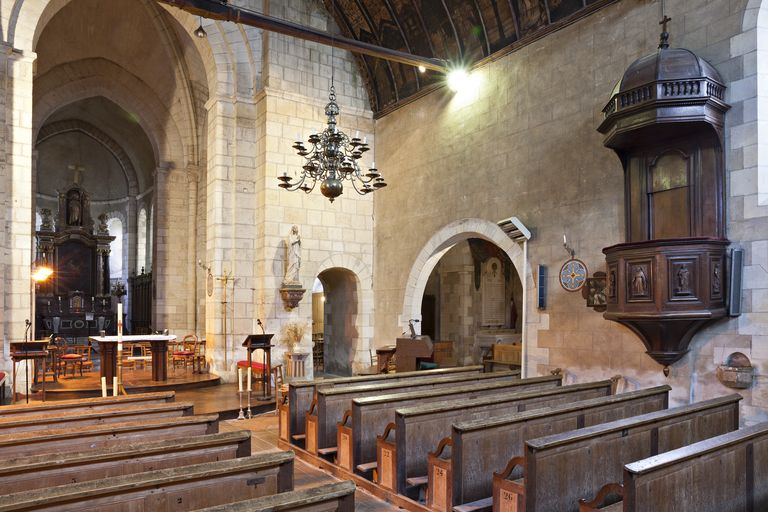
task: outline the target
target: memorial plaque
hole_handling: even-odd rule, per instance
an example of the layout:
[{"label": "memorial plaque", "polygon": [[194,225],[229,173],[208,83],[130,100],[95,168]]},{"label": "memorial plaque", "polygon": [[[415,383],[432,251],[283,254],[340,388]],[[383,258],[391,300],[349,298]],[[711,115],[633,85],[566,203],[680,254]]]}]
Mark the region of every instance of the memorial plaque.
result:
[{"label": "memorial plaque", "polygon": [[482,325],[487,326],[500,326],[505,324],[506,318],[505,281],[503,267],[500,260],[494,257],[489,259],[485,264],[484,269],[481,292],[482,300]]}]

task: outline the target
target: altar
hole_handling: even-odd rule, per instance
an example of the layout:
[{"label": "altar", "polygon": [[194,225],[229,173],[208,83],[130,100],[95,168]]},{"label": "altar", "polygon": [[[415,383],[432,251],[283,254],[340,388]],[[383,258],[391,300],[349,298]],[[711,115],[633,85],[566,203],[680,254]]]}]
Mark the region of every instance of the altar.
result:
[{"label": "altar", "polygon": [[[152,361],[152,381],[167,381],[167,362],[168,342],[176,340],[176,335],[125,335],[121,337],[123,343],[129,342],[133,343],[144,342],[149,342]],[[118,336],[91,336],[90,340],[98,343],[101,360],[101,376],[106,378],[107,382],[112,382],[112,378],[117,375],[117,352]]]}]

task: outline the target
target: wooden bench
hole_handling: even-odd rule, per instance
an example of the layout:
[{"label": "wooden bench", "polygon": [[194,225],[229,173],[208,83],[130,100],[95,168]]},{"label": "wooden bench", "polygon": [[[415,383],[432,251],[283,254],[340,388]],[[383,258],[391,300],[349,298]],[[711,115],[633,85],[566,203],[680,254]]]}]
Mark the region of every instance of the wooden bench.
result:
[{"label": "wooden bench", "polygon": [[440,441],[436,450],[427,456],[429,481],[427,504],[434,510],[444,510],[485,499],[489,508],[491,503],[493,473],[504,467],[510,458],[523,453],[525,440],[556,432],[561,432],[667,408],[670,386],[660,386],[653,388],[518,413],[500,415],[495,417],[456,422],[452,425],[450,437]]},{"label": "wooden bench", "polygon": [[218,433],[218,415],[204,415],[88,426],[76,428],[64,428],[4,435],[0,435],[0,453],[9,458],[55,453],[72,452],[118,446],[128,443],[140,443],[165,439],[175,439]]},{"label": "wooden bench", "polygon": [[130,407],[96,409],[83,411],[66,409],[62,412],[45,416],[37,415],[28,416],[20,415],[0,416],[0,435],[59,428],[73,428],[83,426],[114,423],[161,418],[192,416],[194,412],[194,404],[190,402],[173,402],[160,404],[146,404]]},{"label": "wooden bench", "polygon": [[295,442],[294,435],[302,439],[305,434],[305,418],[304,413],[308,411],[315,396],[316,389],[324,389],[339,385],[357,385],[390,382],[406,379],[430,379],[438,376],[469,372],[482,372],[482,366],[461,367],[398,373],[369,375],[328,379],[319,379],[289,382],[288,395],[278,404],[279,438],[287,442]]},{"label": "wooden bench", "polygon": [[[431,402],[447,400],[471,399],[494,394],[559,387],[562,381],[561,375],[521,379],[513,379],[504,381],[436,389],[415,392],[376,396],[354,399],[351,411],[347,411],[337,426],[338,465],[350,471],[358,465],[376,460],[376,438],[378,432],[383,432],[389,422],[394,421],[396,409]],[[347,424],[351,417],[352,425]]]},{"label": "wooden bench", "polygon": [[623,485],[616,485],[615,489],[624,494],[624,501],[599,510],[596,505],[581,501],[579,511],[586,512],[596,510],[634,512],[716,512],[729,511],[760,512],[768,509],[768,422],[707,439],[651,457],[626,464],[623,470]]},{"label": "wooden bench", "polygon": [[[517,504],[518,510],[530,512],[556,510],[566,512],[578,512],[578,498],[594,496],[603,483],[620,481],[624,464],[738,429],[740,395],[735,394],[677,408],[654,412],[527,441],[523,457],[512,460],[502,472],[493,475],[494,500],[502,507],[511,502]],[[520,464],[525,468],[522,481],[515,477],[513,470]],[[564,466],[568,468],[567,474],[563,472]]]},{"label": "wooden bench", "polygon": [[353,399],[363,397],[451,387],[465,385],[507,381],[520,378],[520,371],[512,372],[480,373],[476,372],[442,376],[431,379],[405,380],[390,382],[351,386],[335,386],[329,389],[317,389],[316,398],[305,415],[306,426],[305,430],[306,434],[305,449],[311,453],[317,455],[319,449],[336,446],[336,424],[343,416],[345,411],[349,410]]},{"label": "wooden bench", "polygon": [[251,452],[251,436],[249,431],[239,431],[193,437],[184,439],[174,439],[122,445],[103,449],[40,455],[7,460],[0,466],[0,494],[4,494],[73,483],[188,465],[249,456]]},{"label": "wooden bench", "polygon": [[35,415],[48,415],[63,413],[64,411],[75,410],[81,411],[124,407],[131,405],[145,405],[175,402],[175,391],[166,392],[148,393],[130,395],[122,395],[115,397],[103,397],[58,401],[33,404],[20,404],[0,407],[0,418],[5,418],[14,415],[30,416]]},{"label": "wooden bench", "polygon": [[472,399],[443,401],[397,409],[394,422],[387,425],[384,434],[376,437],[379,484],[403,495],[407,495],[407,479],[427,476],[427,457],[430,450],[451,433],[451,426],[454,422],[485,418],[517,412],[612,395],[617,380],[611,380],[572,385],[540,390],[495,394]]},{"label": "wooden bench", "polygon": [[181,512],[265,496],[293,489],[293,452],[278,452],[240,458],[172,468],[21,492],[0,497],[0,512],[23,511],[55,511],[60,512],[83,511],[116,512],[120,511],[143,512]]},{"label": "wooden bench", "polygon": [[311,488],[281,493],[254,500],[250,500],[203,509],[197,512],[276,512],[280,511],[331,512],[355,512],[355,484],[351,481],[343,481]]},{"label": "wooden bench", "polygon": [[506,344],[496,343],[491,346],[491,352],[489,358],[483,360],[484,371],[489,372],[493,372],[496,366],[501,366],[510,369],[517,369],[521,368],[522,362],[522,344]]}]

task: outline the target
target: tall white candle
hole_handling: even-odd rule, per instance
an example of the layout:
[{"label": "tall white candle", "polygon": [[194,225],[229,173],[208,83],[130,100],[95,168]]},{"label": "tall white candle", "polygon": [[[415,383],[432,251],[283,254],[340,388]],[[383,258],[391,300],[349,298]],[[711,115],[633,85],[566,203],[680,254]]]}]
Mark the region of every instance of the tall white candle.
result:
[{"label": "tall white candle", "polygon": [[117,326],[118,342],[122,344],[123,326],[123,304],[118,302],[117,317]]},{"label": "tall white candle", "polygon": [[118,380],[117,376],[114,376],[113,379],[113,396],[117,396],[118,394]]},{"label": "tall white candle", "polygon": [[107,390],[106,377],[101,377],[101,383],[102,393],[102,397],[106,397],[107,395]]},{"label": "tall white candle", "polygon": [[242,381],[243,377],[242,368],[238,368],[238,390],[239,392],[243,392],[243,383]]},{"label": "tall white candle", "polygon": [[251,374],[252,376],[252,369],[249,365],[247,375],[248,380],[247,381],[247,391],[249,391],[249,393],[252,389]]}]

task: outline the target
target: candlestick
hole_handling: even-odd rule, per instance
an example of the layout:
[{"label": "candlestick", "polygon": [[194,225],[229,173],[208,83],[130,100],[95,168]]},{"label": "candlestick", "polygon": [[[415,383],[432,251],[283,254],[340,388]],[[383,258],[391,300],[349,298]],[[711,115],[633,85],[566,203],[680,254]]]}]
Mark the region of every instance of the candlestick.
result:
[{"label": "candlestick", "polygon": [[101,377],[102,397],[107,397],[107,390],[106,377]]},{"label": "candlestick", "polygon": [[243,392],[243,384],[242,380],[243,376],[242,372],[242,368],[238,368],[238,392],[241,393]]}]

